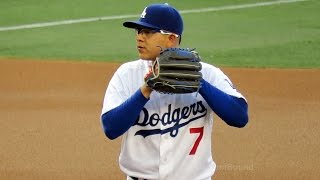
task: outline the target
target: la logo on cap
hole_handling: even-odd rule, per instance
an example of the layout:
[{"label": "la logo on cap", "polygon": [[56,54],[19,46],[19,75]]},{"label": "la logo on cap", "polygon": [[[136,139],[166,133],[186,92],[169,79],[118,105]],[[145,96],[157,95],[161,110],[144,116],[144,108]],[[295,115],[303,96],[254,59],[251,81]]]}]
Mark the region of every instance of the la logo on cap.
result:
[{"label": "la logo on cap", "polygon": [[146,14],[146,12],[147,6],[143,11],[141,15],[141,18],[145,18]]}]

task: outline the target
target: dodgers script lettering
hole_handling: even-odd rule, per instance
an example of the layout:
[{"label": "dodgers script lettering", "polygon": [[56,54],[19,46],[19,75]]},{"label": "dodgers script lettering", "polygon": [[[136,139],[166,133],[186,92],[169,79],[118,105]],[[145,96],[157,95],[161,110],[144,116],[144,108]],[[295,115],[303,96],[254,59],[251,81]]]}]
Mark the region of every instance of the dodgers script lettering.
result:
[{"label": "dodgers script lettering", "polygon": [[[144,137],[157,134],[163,134],[170,133],[170,136],[173,137],[177,136],[180,128],[185,126],[191,122],[199,119],[207,115],[207,109],[203,104],[201,100],[195,103],[181,108],[172,109],[172,105],[169,104],[166,112],[161,115],[157,113],[150,114],[146,108],[143,108],[142,113],[143,111],[143,116],[139,118],[135,125],[146,127],[146,126],[157,127],[153,129],[145,129],[137,131],[134,135],[140,135]],[[159,124],[160,122],[163,128],[159,130]]]}]

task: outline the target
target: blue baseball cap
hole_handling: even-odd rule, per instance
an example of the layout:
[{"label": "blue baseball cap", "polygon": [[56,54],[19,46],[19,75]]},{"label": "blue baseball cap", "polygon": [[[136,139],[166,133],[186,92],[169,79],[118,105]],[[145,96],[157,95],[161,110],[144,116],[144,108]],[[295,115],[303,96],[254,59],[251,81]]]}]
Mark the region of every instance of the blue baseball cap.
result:
[{"label": "blue baseball cap", "polygon": [[124,26],[128,28],[136,28],[143,27],[151,29],[159,30],[163,30],[177,34],[181,36],[183,31],[183,21],[181,16],[179,12],[173,7],[166,3],[164,4],[152,4],[145,8],[142,13],[139,20],[135,21],[127,21],[123,23],[123,27]]}]

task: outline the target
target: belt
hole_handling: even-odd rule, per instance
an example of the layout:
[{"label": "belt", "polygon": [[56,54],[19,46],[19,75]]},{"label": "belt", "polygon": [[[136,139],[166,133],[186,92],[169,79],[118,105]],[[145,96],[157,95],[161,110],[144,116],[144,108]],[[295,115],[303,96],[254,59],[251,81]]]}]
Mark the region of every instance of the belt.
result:
[{"label": "belt", "polygon": [[130,176],[131,179],[134,180],[146,180],[148,179],[144,179]]}]

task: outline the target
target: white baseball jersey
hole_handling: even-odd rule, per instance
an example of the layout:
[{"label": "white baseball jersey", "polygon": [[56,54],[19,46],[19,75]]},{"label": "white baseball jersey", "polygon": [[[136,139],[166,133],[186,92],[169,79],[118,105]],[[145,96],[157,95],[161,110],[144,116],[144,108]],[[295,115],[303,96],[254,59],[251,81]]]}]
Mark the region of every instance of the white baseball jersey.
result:
[{"label": "white baseball jersey", "polygon": [[[211,139],[213,120],[213,112],[207,103],[200,94],[195,93],[189,94],[175,94],[171,95],[158,93],[154,91],[151,95],[150,99],[146,104],[140,114],[139,119],[123,136],[119,161],[120,167],[123,172],[130,176],[147,179],[176,180],[201,180],[210,179],[214,173],[216,166],[212,158],[211,149]],[[137,60],[121,65],[112,78],[107,88],[102,110],[102,114],[120,105],[136,92],[144,84],[144,75],[148,72],[152,62],[144,60]],[[234,89],[228,77],[219,69],[206,63],[201,62],[203,78],[208,82],[219,89],[235,97],[244,97]]]}]

